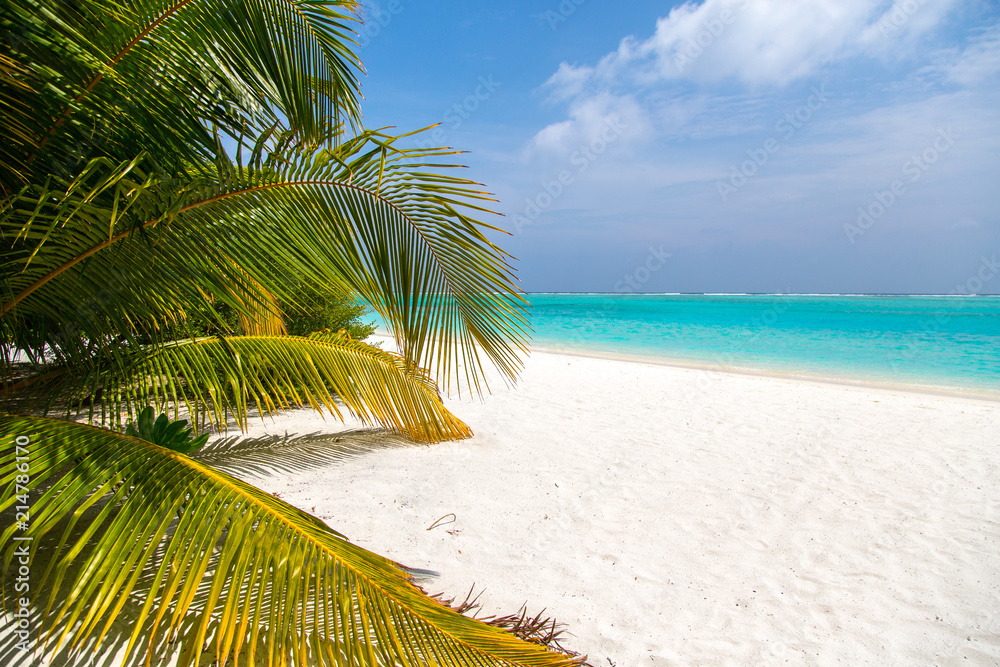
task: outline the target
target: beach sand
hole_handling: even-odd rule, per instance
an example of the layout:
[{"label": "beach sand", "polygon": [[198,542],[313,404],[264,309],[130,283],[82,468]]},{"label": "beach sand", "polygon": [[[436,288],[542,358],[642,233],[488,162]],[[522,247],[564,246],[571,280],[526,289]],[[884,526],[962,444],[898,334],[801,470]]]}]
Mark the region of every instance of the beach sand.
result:
[{"label": "beach sand", "polygon": [[[513,613],[525,604],[532,615],[542,610],[567,625],[563,645],[588,656],[594,667],[685,665],[996,665],[1000,659],[1000,403],[985,400],[540,352],[533,352],[515,389],[497,382],[484,398],[447,398],[448,406],[476,431],[473,439],[436,445],[386,444],[376,437],[357,450],[328,456],[330,434],[346,426],[303,409],[251,424],[248,443],[287,433],[298,446],[260,450],[225,468],[324,520],[356,543],[407,565],[438,573],[419,581],[428,591],[462,599],[474,585],[485,613]],[[93,664],[116,664],[110,653]]]},{"label": "beach sand", "polygon": [[[487,614],[543,610],[568,626],[563,643],[597,666],[800,664],[903,665],[999,664],[1000,655],[1000,404],[987,400],[534,352],[515,390],[498,385],[483,400],[448,398],[447,404],[476,431],[473,439],[440,445],[379,448],[331,464],[246,478],[323,519],[360,545],[414,567],[440,573],[421,582],[429,591],[462,599],[474,584]],[[294,412],[252,429],[250,434],[316,434],[341,427],[310,412]],[[450,514],[443,525],[427,530],[438,518]]]}]

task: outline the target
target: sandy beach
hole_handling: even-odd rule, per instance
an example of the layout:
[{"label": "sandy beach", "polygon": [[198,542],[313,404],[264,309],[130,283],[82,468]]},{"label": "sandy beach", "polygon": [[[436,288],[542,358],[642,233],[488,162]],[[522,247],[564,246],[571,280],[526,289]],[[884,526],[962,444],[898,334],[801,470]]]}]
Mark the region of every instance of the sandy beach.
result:
[{"label": "sandy beach", "polygon": [[[472,439],[428,446],[412,444],[302,409],[252,423],[245,436],[230,432],[225,450],[201,455],[204,459],[319,517],[358,544],[414,568],[434,572],[417,580],[427,591],[463,599],[474,585],[485,615],[543,611],[567,626],[563,646],[588,656],[593,667],[685,665],[995,665],[1000,663],[1000,458],[1000,401],[534,351],[515,389],[495,382],[491,395],[445,399],[450,408],[476,431]],[[103,667],[121,664],[123,644],[115,644],[86,664]],[[3,658],[19,665],[35,664],[4,642]],[[112,634],[126,638],[130,623],[123,617]]]},{"label": "sandy beach", "polygon": [[[535,351],[515,389],[498,385],[484,399],[450,397],[447,405],[476,432],[469,440],[430,446],[369,447],[336,460],[304,456],[277,469],[260,456],[264,469],[240,475],[319,517],[357,543],[407,565],[437,572],[421,582],[430,592],[463,598],[474,584],[486,614],[544,610],[568,627],[563,643],[597,666],[799,664],[906,665],[990,665],[1000,663],[1000,447],[1000,404],[989,400],[694,369]],[[296,435],[321,440],[343,425],[303,410],[252,425],[248,437]]]}]

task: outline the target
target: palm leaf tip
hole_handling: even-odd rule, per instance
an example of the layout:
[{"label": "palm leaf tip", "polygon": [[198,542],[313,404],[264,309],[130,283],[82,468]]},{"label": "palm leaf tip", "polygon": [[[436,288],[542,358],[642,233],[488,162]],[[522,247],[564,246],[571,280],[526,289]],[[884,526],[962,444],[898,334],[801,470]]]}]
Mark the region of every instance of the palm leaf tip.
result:
[{"label": "palm leaf tip", "polygon": [[[131,369],[118,377],[112,391],[137,405],[157,404],[177,394],[185,397],[193,411],[200,405],[210,406],[210,416],[221,421],[225,412],[244,414],[251,403],[263,414],[273,414],[278,410],[307,405],[340,416],[339,404],[366,424],[377,424],[422,442],[437,442],[471,437],[472,430],[444,406],[437,389],[425,372],[411,367],[402,357],[339,334],[326,333],[310,337],[282,336],[249,336],[181,341],[152,350],[136,359]],[[147,377],[164,377],[164,383],[141,382]],[[176,377],[187,378],[181,388]]]}]

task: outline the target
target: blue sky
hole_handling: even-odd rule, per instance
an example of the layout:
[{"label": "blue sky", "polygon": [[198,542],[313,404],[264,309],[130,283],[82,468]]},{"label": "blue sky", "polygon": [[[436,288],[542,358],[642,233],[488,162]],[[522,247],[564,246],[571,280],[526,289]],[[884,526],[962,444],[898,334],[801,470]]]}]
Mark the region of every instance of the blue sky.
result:
[{"label": "blue sky", "polygon": [[484,2],[384,0],[370,3],[360,53],[366,67],[364,114],[367,127],[393,125],[403,132],[439,122],[439,143],[465,150],[470,177],[486,184],[500,199],[494,223],[512,233],[497,240],[517,258],[518,277],[526,291],[1000,293],[1000,65],[1000,6],[995,2],[940,0],[713,0],[685,3],[579,0]]}]

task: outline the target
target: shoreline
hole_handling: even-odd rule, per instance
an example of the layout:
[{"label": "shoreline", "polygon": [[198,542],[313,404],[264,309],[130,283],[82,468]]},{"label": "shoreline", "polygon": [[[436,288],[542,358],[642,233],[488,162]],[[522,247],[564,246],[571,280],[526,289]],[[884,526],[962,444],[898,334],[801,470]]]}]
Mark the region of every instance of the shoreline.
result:
[{"label": "shoreline", "polygon": [[882,381],[872,378],[827,375],[805,371],[799,372],[721,366],[680,358],[590,350],[562,348],[531,344],[530,351],[563,356],[578,357],[654,365],[700,371],[761,377],[882,390],[989,401],[1000,402],[1000,389],[994,392],[987,389],[977,389],[935,384],[912,384]]},{"label": "shoreline", "polygon": [[[884,381],[867,377],[826,375],[820,372],[802,372],[722,366],[683,358],[612,352],[601,350],[584,350],[576,348],[565,348],[529,342],[529,355],[535,352],[564,356],[627,362],[717,373],[721,373],[842,386],[912,393],[916,394],[969,399],[1000,403],[1000,390],[980,389],[930,383],[924,384]],[[368,339],[395,345],[391,334],[380,326]]]}]

